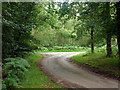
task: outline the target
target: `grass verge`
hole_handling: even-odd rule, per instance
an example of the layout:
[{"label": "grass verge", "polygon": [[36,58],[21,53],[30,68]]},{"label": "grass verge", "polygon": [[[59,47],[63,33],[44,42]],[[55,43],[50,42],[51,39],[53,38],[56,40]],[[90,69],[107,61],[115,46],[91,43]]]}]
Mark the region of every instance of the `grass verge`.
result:
[{"label": "grass verge", "polygon": [[106,55],[105,52],[97,52],[95,53],[91,54],[93,53],[81,54],[77,55],[72,57],[72,60],[76,61],[74,62],[85,64],[90,66],[91,67],[99,70],[105,72],[109,74],[114,74],[112,75],[120,76],[119,63],[119,58],[118,57],[114,57],[108,58],[104,55]]},{"label": "grass verge", "polygon": [[26,73],[25,78],[22,82],[22,88],[62,88],[55,83],[51,81],[48,77],[44,75],[42,71],[41,72],[37,66],[36,66],[35,62],[41,58],[42,58],[42,55],[38,53],[34,53],[36,54],[33,54],[27,57],[26,58],[30,64],[31,66],[28,72]]}]

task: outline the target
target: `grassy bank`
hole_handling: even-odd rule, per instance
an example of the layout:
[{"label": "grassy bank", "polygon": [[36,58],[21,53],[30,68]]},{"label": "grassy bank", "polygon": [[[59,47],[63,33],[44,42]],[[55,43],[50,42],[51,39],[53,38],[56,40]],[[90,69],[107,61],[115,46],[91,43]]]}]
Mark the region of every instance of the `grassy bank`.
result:
[{"label": "grassy bank", "polygon": [[43,74],[43,71],[42,73],[36,65],[35,62],[41,58],[43,56],[40,54],[36,53],[34,54],[33,54],[28,57],[26,57],[26,58],[30,64],[31,66],[28,72],[26,73],[25,78],[22,82],[22,88],[60,88],[60,86],[59,86],[55,83],[51,81],[48,77]]},{"label": "grassy bank", "polygon": [[120,76],[119,63],[118,65],[119,61],[118,57],[114,57],[108,58],[104,55],[106,55],[105,52],[94,52],[96,53],[91,54],[93,53],[81,54],[77,55],[72,57],[72,60],[76,61],[75,62],[89,65],[89,66],[97,69],[101,71],[108,72],[106,73],[113,74],[119,76]]}]

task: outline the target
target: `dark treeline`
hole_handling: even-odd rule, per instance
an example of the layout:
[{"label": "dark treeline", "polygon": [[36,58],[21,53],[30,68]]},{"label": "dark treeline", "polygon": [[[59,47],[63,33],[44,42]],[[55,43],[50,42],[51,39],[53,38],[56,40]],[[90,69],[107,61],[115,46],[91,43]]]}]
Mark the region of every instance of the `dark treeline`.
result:
[{"label": "dark treeline", "polygon": [[34,27],[35,23],[34,16],[35,18],[35,12],[34,14],[35,7],[35,3],[10,3],[5,2],[7,3],[2,3],[2,60],[3,64],[2,75],[3,78],[2,83],[2,87],[5,88],[13,88],[18,87],[18,83],[22,81],[21,80],[24,76],[24,74],[29,66],[28,62],[22,58],[28,53],[31,52],[35,49],[35,45],[32,44],[32,40],[34,39],[32,35],[31,34],[32,28]]},{"label": "dark treeline", "polygon": [[21,56],[25,54],[25,52],[32,52],[30,51],[34,50],[34,45],[31,43],[33,39],[33,36],[31,34],[32,28],[33,28],[35,24],[35,19],[34,21],[35,15],[34,11],[35,7],[35,3],[3,3],[2,6],[2,26],[3,32],[2,36],[3,40],[2,51],[3,51],[2,56],[3,54],[3,60],[4,58],[13,57],[19,57],[17,56],[23,57]]}]

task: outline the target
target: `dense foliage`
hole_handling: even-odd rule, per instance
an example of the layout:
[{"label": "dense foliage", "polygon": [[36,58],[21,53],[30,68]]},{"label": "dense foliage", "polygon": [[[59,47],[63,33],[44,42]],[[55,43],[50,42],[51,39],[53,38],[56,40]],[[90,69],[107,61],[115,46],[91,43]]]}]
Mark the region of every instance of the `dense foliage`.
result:
[{"label": "dense foliage", "polygon": [[[35,45],[32,44],[32,40],[34,40],[33,36],[31,34],[32,29],[35,24],[34,19],[34,9],[35,3],[3,3],[2,6],[2,30],[3,28],[2,35],[2,49],[3,67],[3,88],[14,88],[18,86],[18,82],[19,84],[22,77],[23,77],[24,73],[27,69],[25,68],[29,66],[26,60],[22,59],[27,53],[33,51],[35,49]],[[15,58],[17,57],[22,57],[20,58]]]},{"label": "dense foliage", "polygon": [[20,57],[26,53],[26,52],[30,52],[31,51],[35,48],[33,44],[32,45],[33,36],[31,34],[32,29],[34,25],[34,9],[35,3],[3,3],[2,6],[2,27],[3,29],[2,36],[3,42],[2,44],[3,48],[2,46],[3,51],[2,49],[3,58],[13,57],[20,56]]},{"label": "dense foliage", "polygon": [[22,58],[17,57],[19,58],[10,58],[4,59],[6,62],[3,67],[3,80],[4,78],[3,83],[3,88],[17,88],[19,85],[21,81],[22,78],[23,80],[24,75],[27,70],[28,67],[30,67],[29,63],[24,59]]}]

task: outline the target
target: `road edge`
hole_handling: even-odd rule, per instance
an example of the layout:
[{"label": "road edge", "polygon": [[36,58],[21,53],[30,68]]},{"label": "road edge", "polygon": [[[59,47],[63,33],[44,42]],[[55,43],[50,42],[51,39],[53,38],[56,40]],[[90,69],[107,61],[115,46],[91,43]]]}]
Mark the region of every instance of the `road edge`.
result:
[{"label": "road edge", "polygon": [[[44,75],[48,76],[51,80],[52,81],[59,85],[63,88],[77,88],[75,87],[84,88],[86,90],[90,90],[82,86],[72,83],[71,83],[67,81],[61,81],[59,80],[54,76],[49,73],[45,70],[44,69],[42,63],[41,65],[42,60],[47,56],[43,55],[43,57],[41,59],[36,62],[37,67],[41,70],[39,71],[41,71],[45,74]],[[69,84],[68,85],[68,83],[69,83]]]},{"label": "road edge", "polygon": [[99,75],[101,75],[107,78],[114,79],[120,81],[120,76],[117,76],[113,74],[110,74],[106,72],[100,70],[89,66],[89,65],[82,63],[78,63],[73,60],[71,59],[73,58],[70,58],[66,60],[71,63],[72,64],[73,64],[79,68],[83,68],[90,71],[91,72],[93,72]]}]

